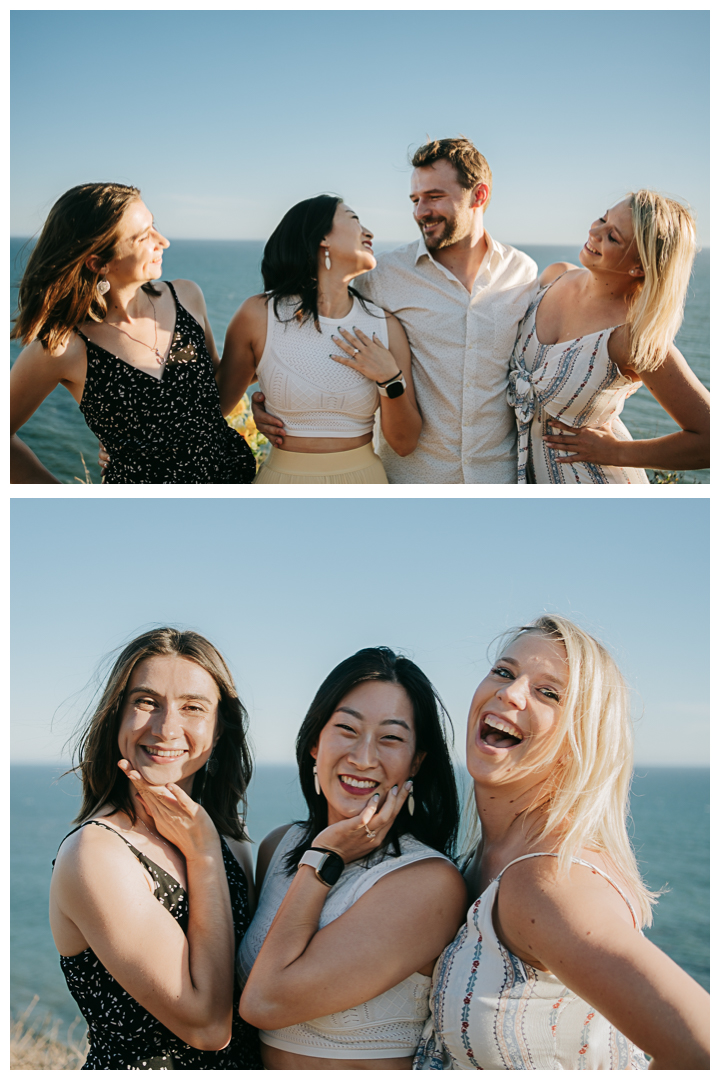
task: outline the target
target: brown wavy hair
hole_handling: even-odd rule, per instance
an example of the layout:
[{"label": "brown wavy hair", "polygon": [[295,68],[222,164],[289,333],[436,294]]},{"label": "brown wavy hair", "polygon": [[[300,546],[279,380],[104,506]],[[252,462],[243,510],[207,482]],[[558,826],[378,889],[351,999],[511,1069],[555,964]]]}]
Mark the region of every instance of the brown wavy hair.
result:
[{"label": "brown wavy hair", "polygon": [[[61,196],[52,208],[29,258],[19,287],[18,310],[11,336],[25,345],[37,338],[51,353],[66,343],[74,327],[89,319],[101,323],[107,314],[107,304],[96,288],[102,272],[90,270],[86,261],[94,255],[102,266],[114,258],[122,218],[130,205],[142,197],[137,187],[113,183],[89,183],[74,187]],[[152,295],[161,295],[153,285],[147,284],[141,288]]]},{"label": "brown wavy hair", "polygon": [[122,649],[113,666],[99,700],[88,721],[77,735],[73,751],[73,769],[82,780],[82,805],[75,822],[83,822],[108,803],[127,814],[134,824],[136,817],[128,780],[118,767],[118,736],[127,686],[134,667],[143,660],[158,656],[180,656],[197,663],[213,677],[220,694],[218,709],[219,736],[212,755],[218,767],[212,776],[205,764],[193,778],[192,797],[203,805],[221,835],[241,840],[248,839],[243,822],[238,815],[238,804],[242,805],[244,819],[246,812],[246,791],[252,775],[252,760],[247,741],[247,713],[238,696],[231,673],[219,651],[205,638],[193,631],[180,631],[170,628],[158,628],[138,636]]},{"label": "brown wavy hair", "polygon": [[411,166],[415,168],[432,165],[441,160],[448,160],[455,170],[459,184],[466,190],[470,190],[480,183],[487,185],[489,192],[485,206],[486,210],[492,196],[492,173],[486,159],[476,148],[470,140],[463,136],[456,137],[429,141],[416,150],[411,160]]}]

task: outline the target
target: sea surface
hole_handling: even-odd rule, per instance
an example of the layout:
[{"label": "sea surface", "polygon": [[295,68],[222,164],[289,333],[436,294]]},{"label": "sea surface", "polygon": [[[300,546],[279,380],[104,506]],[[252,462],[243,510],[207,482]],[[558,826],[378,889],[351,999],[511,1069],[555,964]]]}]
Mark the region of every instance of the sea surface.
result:
[{"label": "sea surface", "polygon": [[[709,770],[705,768],[646,768],[637,768],[633,785],[631,834],[644,878],[652,890],[668,887],[656,907],[655,922],[646,935],[709,990]],[[48,900],[52,861],[79,808],[79,784],[73,775],[61,777],[62,767],[47,765],[12,765],[11,771],[11,1011],[15,1016],[25,1009],[37,993],[40,999],[33,1016],[49,1015],[61,1021],[61,1034],[79,1014],[64,982],[48,924]],[[258,765],[249,792],[248,832],[256,844],[275,826],[303,816],[303,805],[294,766]]]},{"label": "sea surface", "polygon": [[[213,330],[220,352],[228,323],[238,306],[249,296],[262,291],[260,265],[264,243],[260,241],[185,241],[173,241],[164,258],[163,274],[166,279],[189,278],[198,282],[204,293]],[[45,465],[64,483],[74,483],[85,479],[83,459],[92,483],[100,483],[100,472],[97,463],[97,441],[87,428],[75,401],[63,387],[57,387],[19,432]],[[701,381],[709,387],[709,308],[710,266],[709,251],[704,250],[697,256],[686,305],[684,322],[676,343]],[[670,433],[678,427],[643,386],[626,404],[622,417],[635,438],[648,438]],[[577,246],[514,245],[524,250],[537,262],[540,271],[554,261],[578,262],[579,242]],[[31,243],[23,238],[10,238],[11,318],[16,308],[17,288]],[[686,471],[680,480],[684,483],[709,483],[709,470]],[[11,364],[21,349],[14,341],[11,347]],[[377,243],[378,252],[398,246],[391,243]]]}]

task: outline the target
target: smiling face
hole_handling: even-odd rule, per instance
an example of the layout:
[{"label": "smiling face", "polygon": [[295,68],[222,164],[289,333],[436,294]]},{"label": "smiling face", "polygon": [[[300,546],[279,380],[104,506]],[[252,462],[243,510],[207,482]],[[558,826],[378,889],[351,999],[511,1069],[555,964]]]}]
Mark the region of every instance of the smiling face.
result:
[{"label": "smiling face", "polygon": [[337,266],[348,272],[363,273],[373,269],[377,263],[372,250],[373,234],[361,224],[357,214],[344,203],[339,203],[334,214],[332,228],[325,238],[319,252],[319,265],[324,268],[325,251],[329,251],[332,266]]},{"label": "smiling face", "polygon": [[119,751],[146,780],[154,784],[176,783],[190,795],[193,777],[209,758],[218,736],[218,709],[220,694],[215,680],[202,666],[184,657],[174,655],[148,658],[136,664],[131,673],[124,699],[118,736]]},{"label": "smiling face", "polygon": [[583,266],[594,272],[617,274],[642,282],[643,272],[634,235],[629,197],[607,211],[605,215],[594,222],[589,231],[588,240],[579,253],[579,257]]},{"label": "smiling face", "polygon": [[[568,680],[567,655],[562,644],[541,633],[525,633],[511,643],[476,690],[469,713],[467,735],[467,763],[469,772],[477,783],[498,783],[525,775],[555,727],[561,714],[563,696]],[[555,768],[554,763],[531,775],[534,783],[545,778]]]},{"label": "smiling face", "polygon": [[318,780],[328,805],[328,825],[357,816],[376,792],[380,794],[380,806],[384,801],[385,794],[395,785],[401,786],[417,771],[425,754],[416,752],[415,728],[412,705],[405,688],[391,682],[370,681],[359,684],[343,698],[321,732],[317,743],[311,752],[316,761]]},{"label": "smiling face", "polygon": [[119,286],[136,282],[142,283],[162,277],[162,253],[169,245],[169,241],[163,237],[155,227],[152,214],[141,200],[136,200],[129,205],[121,220],[119,238],[115,248],[115,254],[105,270],[105,275],[112,285]]},{"label": "smiling face", "polygon": [[[477,211],[487,200],[489,189],[486,184],[478,184],[473,190],[462,187],[458,180],[455,168],[448,160],[442,159],[430,165],[417,167],[412,174],[410,199],[413,205],[413,215],[421,231],[429,252],[450,246],[471,235]],[[479,193],[479,205],[477,199]]]}]

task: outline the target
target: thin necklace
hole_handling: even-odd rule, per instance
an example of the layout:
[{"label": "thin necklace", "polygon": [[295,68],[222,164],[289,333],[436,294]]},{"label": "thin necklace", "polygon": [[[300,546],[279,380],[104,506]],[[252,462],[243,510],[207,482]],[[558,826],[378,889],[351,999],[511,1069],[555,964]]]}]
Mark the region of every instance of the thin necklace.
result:
[{"label": "thin necklace", "polygon": [[143,827],[150,837],[157,840],[172,854],[171,850],[168,846],[162,839],[160,836],[152,832],[144,822],[138,814],[137,820]]},{"label": "thin necklace", "polygon": [[155,308],[151,298],[147,296],[153,310],[155,333],[154,346],[149,346],[144,342],[132,336],[115,324],[109,323],[108,324],[131,340],[144,346],[154,353],[157,360],[161,366],[165,363],[165,359],[157,348],[157,342],[158,332],[156,314]]}]

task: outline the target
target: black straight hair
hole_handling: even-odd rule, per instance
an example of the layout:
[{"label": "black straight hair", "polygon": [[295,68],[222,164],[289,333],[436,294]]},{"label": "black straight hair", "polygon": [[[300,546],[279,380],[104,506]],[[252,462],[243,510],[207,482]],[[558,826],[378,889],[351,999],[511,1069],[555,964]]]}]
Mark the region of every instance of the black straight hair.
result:
[{"label": "black straight hair", "polygon": [[448,746],[447,728],[452,738],[452,724],[439,695],[427,677],[414,662],[384,646],[361,650],[338,665],[322,683],[306,715],[296,741],[296,750],[301,786],[308,808],[307,820],[295,823],[304,827],[299,843],[286,855],[284,866],[288,876],[296,871],[300,859],[318,833],[328,826],[328,817],[326,796],[315,792],[311,750],[341,701],[359,684],[370,681],[387,682],[402,686],[408,694],[413,710],[417,751],[426,754],[413,780],[414,814],[410,815],[406,802],[388,833],[383,848],[391,847],[395,857],[401,854],[399,838],[408,833],[443,854],[454,857],[460,814],[455,777]]},{"label": "black straight hair", "polygon": [[[344,199],[336,195],[322,194],[298,203],[286,213],[268,240],[264,249],[261,270],[266,297],[272,301],[275,315],[279,319],[279,302],[289,300],[295,301],[295,307],[287,322],[298,318],[302,324],[311,318],[319,331],[317,263],[320,243],[332,229],[335,212]],[[367,307],[359,293],[353,287],[348,287],[349,294],[357,298],[367,312]]]}]

